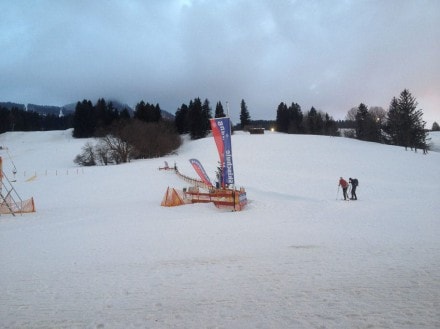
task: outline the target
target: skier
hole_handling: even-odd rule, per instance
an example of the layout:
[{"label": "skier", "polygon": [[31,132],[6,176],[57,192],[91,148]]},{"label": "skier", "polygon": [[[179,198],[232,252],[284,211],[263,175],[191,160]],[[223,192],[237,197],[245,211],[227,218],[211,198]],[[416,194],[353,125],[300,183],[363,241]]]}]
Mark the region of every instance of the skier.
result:
[{"label": "skier", "polygon": [[351,185],[351,200],[357,200],[356,189],[358,185],[358,180],[355,178],[349,178],[349,182]]},{"label": "skier", "polygon": [[341,177],[340,176],[339,185],[340,187],[341,185],[343,192],[344,200],[347,200],[348,196],[347,197],[347,192],[348,184],[346,180],[345,180]]}]

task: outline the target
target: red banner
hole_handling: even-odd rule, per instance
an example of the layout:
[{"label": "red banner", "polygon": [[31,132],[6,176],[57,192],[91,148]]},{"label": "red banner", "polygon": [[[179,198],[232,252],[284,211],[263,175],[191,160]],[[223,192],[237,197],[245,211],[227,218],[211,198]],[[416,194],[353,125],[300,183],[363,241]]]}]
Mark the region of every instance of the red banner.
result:
[{"label": "red banner", "polygon": [[234,176],[232,156],[231,137],[231,123],[229,117],[220,118],[210,119],[213,136],[215,140],[217,147],[220,159],[220,163],[222,170],[221,184],[223,188],[228,185],[234,185]]},{"label": "red banner", "polygon": [[208,186],[212,186],[212,184],[206,172],[200,162],[196,159],[191,159],[189,160],[195,170],[204,183],[208,185]]},{"label": "red banner", "polygon": [[221,130],[217,123],[217,119],[210,119],[210,121],[212,132],[218,151],[220,159],[220,165],[222,169],[224,166],[224,143]]}]

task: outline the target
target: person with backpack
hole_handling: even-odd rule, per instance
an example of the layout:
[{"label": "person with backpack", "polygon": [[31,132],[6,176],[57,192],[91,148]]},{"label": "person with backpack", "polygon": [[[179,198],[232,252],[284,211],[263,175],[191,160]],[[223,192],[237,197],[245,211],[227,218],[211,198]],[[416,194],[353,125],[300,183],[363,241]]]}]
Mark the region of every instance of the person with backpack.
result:
[{"label": "person with backpack", "polygon": [[357,200],[356,189],[359,184],[358,181],[358,179],[354,178],[349,178],[349,182],[351,185],[351,200]]},{"label": "person with backpack", "polygon": [[346,180],[345,180],[341,177],[340,176],[339,185],[340,187],[341,185],[343,192],[344,200],[347,200],[348,196],[347,197],[347,192],[348,184]]}]

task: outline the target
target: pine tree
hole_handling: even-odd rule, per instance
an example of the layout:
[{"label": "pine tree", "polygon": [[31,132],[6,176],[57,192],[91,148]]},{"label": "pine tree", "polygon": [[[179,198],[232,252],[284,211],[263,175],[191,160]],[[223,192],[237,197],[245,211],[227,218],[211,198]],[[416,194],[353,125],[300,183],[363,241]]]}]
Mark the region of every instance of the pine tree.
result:
[{"label": "pine tree", "polygon": [[145,103],[142,99],[140,102],[136,104],[134,112],[134,118],[142,121],[147,122],[146,104]]},{"label": "pine tree", "polygon": [[221,101],[217,102],[215,112],[215,118],[221,118],[226,116],[224,112],[224,110],[221,102],[219,102]]},{"label": "pine tree", "polygon": [[336,123],[334,119],[327,113],[325,113],[324,128],[324,134],[328,136],[339,136],[338,128]]},{"label": "pine tree", "polygon": [[105,127],[105,119],[106,115],[107,105],[106,101],[102,98],[100,98],[95,105],[95,109],[97,125],[97,129]]},{"label": "pine tree", "polygon": [[127,108],[124,108],[121,112],[119,116],[119,118],[123,120],[127,120],[130,119],[130,114]]},{"label": "pine tree", "polygon": [[10,127],[10,111],[5,107],[0,106],[0,134],[5,132],[9,131]]},{"label": "pine tree", "polygon": [[392,100],[391,100],[387,115],[386,120],[385,130],[388,135],[388,142],[392,144],[399,145],[403,144],[401,135],[402,131],[400,128],[402,124],[400,115],[399,111],[398,100],[394,96]]},{"label": "pine tree", "polygon": [[242,99],[240,107],[241,108],[240,115],[240,123],[241,129],[243,129],[250,124],[250,115],[246,105],[245,101]]},{"label": "pine tree", "polygon": [[175,114],[175,125],[178,133],[180,134],[184,134],[189,132],[188,114],[189,110],[187,105],[185,104],[181,104],[183,105],[179,108],[178,108]]},{"label": "pine tree", "polygon": [[361,140],[375,142],[380,142],[381,138],[380,120],[376,120],[376,118],[368,108],[365,104],[361,103],[358,108],[357,112],[355,116],[356,130],[356,134],[357,138]]},{"label": "pine tree", "polygon": [[159,104],[157,104],[152,108],[152,112],[151,121],[154,122],[158,122],[162,120],[162,112],[160,107]]},{"label": "pine tree", "polygon": [[106,126],[110,126],[112,123],[121,119],[121,113],[114,107],[113,102],[110,101],[107,105],[105,113],[104,122]]},{"label": "pine tree", "polygon": [[323,132],[324,126],[324,122],[320,112],[318,112],[312,105],[312,107],[308,113],[307,112],[305,123],[306,128],[306,132],[310,134],[322,134]]},{"label": "pine tree", "polygon": [[212,112],[208,98],[207,100],[206,98],[202,106],[202,116],[205,133],[205,137],[211,128],[210,124],[210,120],[212,117]]},{"label": "pine tree", "polygon": [[158,122],[162,119],[161,110],[159,104],[153,105],[155,104],[146,103],[142,100],[141,102],[136,105],[135,109],[134,118],[138,119],[145,122]]},{"label": "pine tree", "polygon": [[73,136],[77,138],[82,138],[93,137],[97,126],[97,121],[96,116],[95,109],[90,100],[83,100],[82,102],[78,102],[76,106],[73,121]]},{"label": "pine tree", "polygon": [[413,148],[421,148],[425,150],[427,149],[427,135],[425,129],[425,123],[422,118],[423,114],[421,110],[417,110],[417,104],[416,100],[407,89],[406,89],[401,92],[399,99],[393,98],[388,111],[387,120],[387,124],[385,128],[389,138],[389,143],[396,145]]},{"label": "pine tree", "polygon": [[287,105],[283,102],[281,102],[278,106],[277,110],[276,121],[277,131],[287,133],[289,128],[290,120],[289,111]]},{"label": "pine tree", "polygon": [[197,139],[205,137],[209,131],[206,128],[206,113],[204,113],[203,107],[200,98],[196,98],[194,101],[190,101],[188,108],[188,120],[189,132],[192,139]]},{"label": "pine tree", "polygon": [[303,130],[303,113],[302,113],[300,105],[296,103],[292,102],[291,106],[288,108],[289,116],[289,125],[288,132],[291,133],[298,134],[296,133],[301,133]]}]

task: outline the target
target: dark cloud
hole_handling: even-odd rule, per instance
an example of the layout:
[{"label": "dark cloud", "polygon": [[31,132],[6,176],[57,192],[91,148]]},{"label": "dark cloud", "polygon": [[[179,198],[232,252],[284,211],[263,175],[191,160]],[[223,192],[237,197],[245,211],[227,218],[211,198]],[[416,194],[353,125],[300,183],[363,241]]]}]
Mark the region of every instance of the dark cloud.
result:
[{"label": "dark cloud", "polygon": [[240,101],[244,98],[253,119],[274,119],[279,102],[298,102],[306,112],[312,106],[342,120],[347,111],[363,102],[369,106],[380,106],[387,108],[393,96],[397,96],[407,87],[417,99],[427,121],[440,120],[440,19],[440,1],[348,1],[209,1],[205,0],[155,1],[34,1],[18,0],[10,3],[0,2],[2,17],[0,24],[0,100],[55,105],[59,105],[84,99],[114,98],[134,106],[139,101],[158,102],[162,107],[174,113],[177,107],[195,97],[208,98],[214,105],[216,101],[229,102],[233,116],[237,121]]}]

